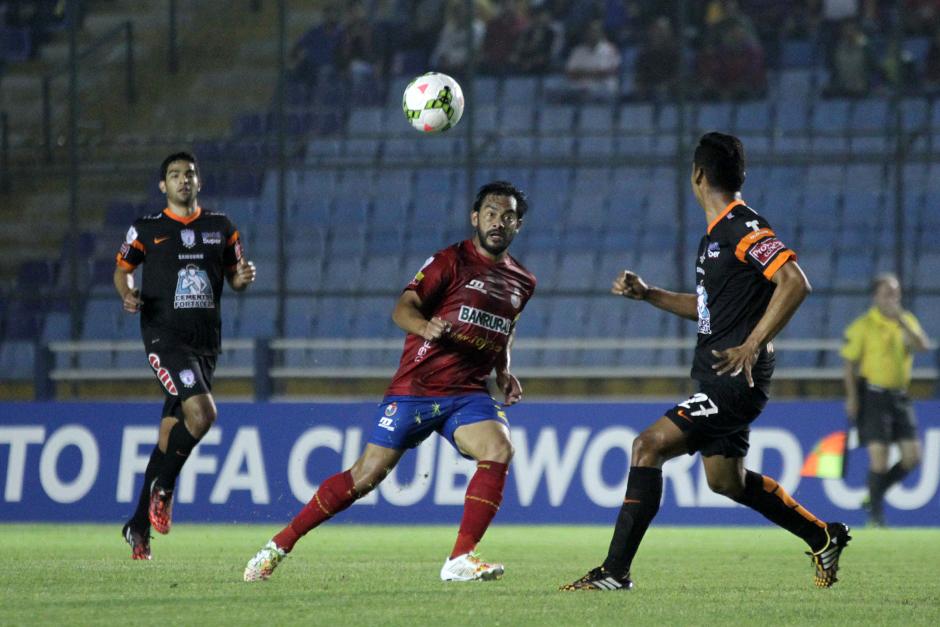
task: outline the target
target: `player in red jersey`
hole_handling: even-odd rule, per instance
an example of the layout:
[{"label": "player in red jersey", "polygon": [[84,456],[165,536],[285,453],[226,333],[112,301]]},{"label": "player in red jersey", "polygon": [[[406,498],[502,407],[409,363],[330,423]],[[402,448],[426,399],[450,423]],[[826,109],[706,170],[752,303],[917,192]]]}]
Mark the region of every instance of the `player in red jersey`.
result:
[{"label": "player in red jersey", "polygon": [[498,180],[479,189],[470,216],[474,237],[441,250],[430,257],[401,294],[391,317],[407,334],[400,364],[380,406],[376,426],[363,453],[350,468],[325,480],[303,510],[249,561],[244,572],[244,581],[266,580],[303,535],[342,511],[376,487],[395,466],[407,449],[416,447],[434,431],[446,438],[463,456],[477,461],[477,470],[468,485],[463,516],[455,545],[440,574],[443,581],[497,580],[504,572],[503,565],[484,562],[473,552],[499,508],[513,450],[507,420],[501,404],[487,393],[486,379],[495,368],[497,385],[504,395],[504,406],[519,402],[523,391],[517,378],[510,373],[510,352],[516,320],[534,291],[536,278],[506,252],[520,229],[527,209],[526,196],[511,184]]}]

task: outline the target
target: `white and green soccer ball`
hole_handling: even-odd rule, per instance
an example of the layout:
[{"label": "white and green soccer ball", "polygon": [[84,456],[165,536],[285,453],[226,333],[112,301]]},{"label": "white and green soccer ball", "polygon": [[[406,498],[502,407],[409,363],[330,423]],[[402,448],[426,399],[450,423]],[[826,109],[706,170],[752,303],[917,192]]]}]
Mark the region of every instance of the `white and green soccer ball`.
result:
[{"label": "white and green soccer ball", "polygon": [[443,73],[429,72],[414,79],[406,88],[403,95],[403,111],[410,124],[417,130],[427,133],[443,132],[455,126],[461,118],[464,108],[464,97],[460,85],[451,77]]}]

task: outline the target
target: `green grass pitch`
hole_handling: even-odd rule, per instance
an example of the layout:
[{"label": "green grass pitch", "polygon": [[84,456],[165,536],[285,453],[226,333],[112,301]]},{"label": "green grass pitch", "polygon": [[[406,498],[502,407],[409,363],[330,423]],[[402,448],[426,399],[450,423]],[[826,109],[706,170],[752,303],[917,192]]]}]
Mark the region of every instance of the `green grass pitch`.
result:
[{"label": "green grass pitch", "polygon": [[506,576],[497,582],[441,583],[437,574],[454,538],[456,527],[327,525],[306,537],[268,582],[242,583],[244,564],[277,529],[273,526],[243,525],[212,526],[177,524],[170,535],[153,540],[153,562],[134,562],[120,536],[120,525],[0,525],[0,580],[0,624],[289,625],[634,625],[747,624],[751,625],[940,624],[938,573],[940,562],[940,529],[853,530],[854,540],[843,556],[839,582],[829,591],[813,587],[811,566],[800,541],[775,528],[651,528],[633,567],[637,588],[629,593],[561,593],[556,587],[579,576],[602,560],[610,534],[610,527],[516,526],[495,524],[480,547],[485,557],[506,563]]}]

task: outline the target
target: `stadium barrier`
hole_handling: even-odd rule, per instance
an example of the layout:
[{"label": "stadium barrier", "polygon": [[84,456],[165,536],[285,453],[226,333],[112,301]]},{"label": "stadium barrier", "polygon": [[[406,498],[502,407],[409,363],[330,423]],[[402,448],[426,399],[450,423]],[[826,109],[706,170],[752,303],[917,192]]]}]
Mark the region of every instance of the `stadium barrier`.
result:
[{"label": "stadium barrier", "polygon": [[[397,353],[391,363],[386,356],[389,351],[396,353],[401,350],[403,340],[380,338],[340,338],[306,339],[277,338],[250,340],[225,340],[224,352],[239,355],[234,364],[220,363],[215,379],[250,378],[254,381],[256,401],[268,401],[271,397],[275,381],[288,379],[343,378],[383,378],[391,375],[397,363]],[[52,342],[37,351],[34,384],[37,400],[55,399],[55,384],[120,379],[148,379],[153,376],[143,357],[142,346],[138,341],[87,340]],[[695,338],[664,337],[646,338],[558,338],[548,339],[520,338],[513,346],[514,356],[530,351],[612,351],[685,350],[691,356]],[[520,366],[517,358],[514,373],[524,378],[639,378],[686,378],[689,373],[689,365],[590,366]],[[136,368],[96,368],[56,365],[78,363],[71,357],[94,352],[119,353],[141,353],[140,366]],[[840,367],[777,367],[774,376],[776,380],[841,381],[844,370]],[[842,340],[806,338],[775,341],[776,351],[828,352],[836,355],[842,344]],[[283,365],[285,352],[290,350],[316,352],[320,367]],[[357,361],[381,365],[359,366],[337,364],[330,356],[345,351],[370,353],[374,358]],[[916,367],[912,373],[915,381],[938,382],[940,367]],[[940,350],[933,346],[933,363],[940,364]]]},{"label": "stadium barrier", "polygon": [[[175,515],[178,522],[229,522],[284,523],[310,498],[319,480],[352,464],[369,437],[377,417],[377,403],[221,403],[219,421],[192,454],[178,482]],[[0,412],[0,521],[122,521],[131,512],[157,431],[159,403],[1,403]],[[623,497],[632,438],[670,406],[664,403],[523,403],[508,410],[516,451],[498,523],[581,523],[612,524]],[[866,519],[859,506],[866,491],[864,450],[851,450],[844,480],[800,477],[804,460],[823,438],[846,427],[841,402],[771,402],[752,430],[748,467],[775,477],[792,494],[820,517],[860,524]],[[359,523],[456,523],[460,518],[466,486],[475,464],[461,458],[442,438],[434,436],[408,455],[377,490],[341,516],[340,521]],[[665,492],[658,523],[681,525],[768,524],[762,517],[709,490],[697,457],[684,456],[664,466]],[[890,525],[936,526],[940,521],[940,401],[916,402],[924,448],[923,465],[887,493],[887,519]]]}]

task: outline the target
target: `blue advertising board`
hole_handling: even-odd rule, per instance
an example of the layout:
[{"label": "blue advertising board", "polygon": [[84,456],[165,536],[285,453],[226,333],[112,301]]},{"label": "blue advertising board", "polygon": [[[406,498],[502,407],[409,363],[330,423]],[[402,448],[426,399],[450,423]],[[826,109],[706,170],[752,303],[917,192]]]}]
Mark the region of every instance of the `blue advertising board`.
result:
[{"label": "blue advertising board", "polygon": [[[177,485],[174,519],[179,522],[286,522],[312,495],[319,480],[353,464],[377,419],[376,403],[222,403],[217,423],[189,458]],[[121,521],[131,514],[157,432],[161,403],[0,403],[0,521]],[[525,402],[508,410],[516,452],[498,519],[500,523],[612,524],[624,493],[632,439],[669,407],[667,403],[561,403]],[[841,402],[772,402],[753,426],[747,467],[774,477],[819,518],[858,524],[866,519],[859,506],[865,494],[865,452],[857,449],[850,453],[847,478],[824,480],[799,476],[805,457],[824,436],[846,428]],[[461,514],[465,489],[475,465],[461,458],[446,441],[436,435],[408,454],[378,489],[343,514],[338,520],[361,523],[458,523]],[[657,523],[687,525],[734,524],[768,524],[761,516],[709,491],[698,456],[684,456],[664,466],[664,499]],[[940,402],[916,403],[924,452],[922,466],[888,492],[886,514],[889,524],[929,526],[940,524]]]}]

